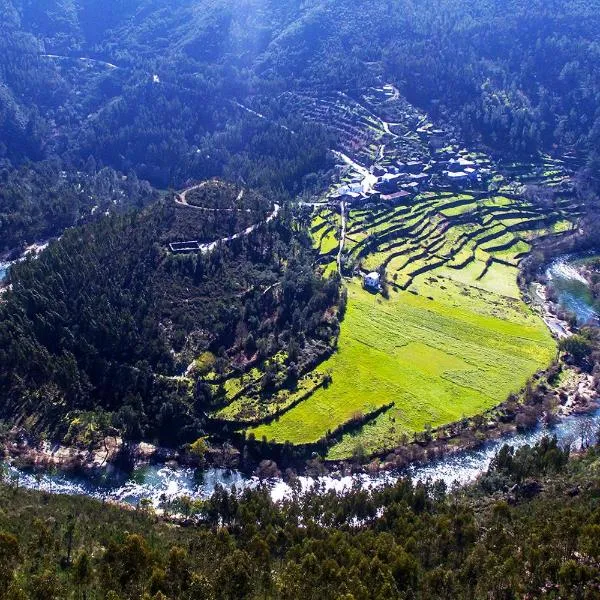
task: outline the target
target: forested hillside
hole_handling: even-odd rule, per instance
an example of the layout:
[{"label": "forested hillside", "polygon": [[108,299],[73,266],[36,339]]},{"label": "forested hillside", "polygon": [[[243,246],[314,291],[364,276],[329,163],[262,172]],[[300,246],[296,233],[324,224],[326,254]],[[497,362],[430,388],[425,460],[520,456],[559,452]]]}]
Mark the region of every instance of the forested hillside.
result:
[{"label": "forested hillside", "polygon": [[[237,369],[240,373],[277,355],[277,363],[266,369],[273,377],[280,369],[302,369],[302,357],[310,361],[334,344],[339,324],[331,310],[339,301],[339,282],[335,279],[324,281],[312,271],[310,245],[306,234],[296,233],[289,213],[269,223],[264,216],[273,209],[262,196],[213,181],[190,195],[189,204],[178,203],[169,197],[141,211],[115,216],[68,232],[37,259],[30,259],[12,267],[11,286],[0,305],[0,379],[2,416],[62,439],[76,420],[83,437],[104,430],[112,424],[128,439],[153,439],[172,444],[195,439],[202,433],[204,416],[218,390],[219,375]],[[181,254],[170,251],[170,244],[189,240],[217,244],[209,251]],[[217,242],[254,223],[260,226],[249,234],[225,243]]]},{"label": "forested hillside", "polygon": [[[483,141],[494,152],[511,156],[553,149],[569,154],[579,169],[577,190],[586,197],[598,187],[597,139],[600,134],[600,83],[597,72],[600,10],[597,0],[541,3],[508,0],[471,3],[441,0],[420,2],[328,0],[245,0],[234,4],[220,0],[52,1],[1,0],[3,23],[0,39],[0,151],[4,184],[0,193],[0,230],[4,249],[19,248],[37,238],[57,236],[67,227],[96,219],[115,205],[141,206],[154,196],[144,179],[159,188],[181,189],[189,183],[217,176],[270,199],[254,215],[261,221],[270,206],[322,188],[332,163],[326,150],[335,146],[337,136],[295,110],[292,92],[317,95],[341,92],[349,98],[370,86],[392,81],[401,93],[464,141]],[[17,399],[52,382],[47,398],[65,393],[71,408],[94,410],[101,389],[102,405],[110,411],[152,396],[156,414],[177,382],[160,379],[164,391],[150,390],[145,373],[157,372],[169,378],[183,375],[207,343],[212,354],[230,350],[236,336],[221,329],[244,304],[243,294],[258,294],[296,267],[282,262],[296,234],[290,218],[218,252],[210,256],[165,256],[165,249],[172,241],[208,243],[253,224],[233,205],[225,218],[206,210],[200,220],[191,206],[174,208],[165,203],[133,216],[118,217],[70,234],[37,263],[29,262],[14,268],[14,286],[1,310],[12,314],[4,327],[3,369],[12,408],[28,406]],[[263,356],[275,357],[279,348],[260,327],[266,315],[262,306],[237,337],[249,337],[248,354],[264,340]],[[124,359],[136,382],[117,384],[113,368]],[[219,389],[216,396],[230,400],[239,392]],[[73,329],[87,319],[91,337]],[[210,367],[216,388],[227,378]],[[293,360],[301,377],[310,360]],[[299,251],[302,270],[310,263],[309,252]],[[202,310],[196,306],[196,297],[212,298]],[[205,334],[210,318],[216,321],[212,337]],[[312,290],[298,303],[302,314]],[[31,356],[31,371],[18,357]],[[12,365],[20,375],[6,380]],[[329,289],[324,295],[335,304],[335,293]],[[204,387],[199,396],[215,396]],[[236,418],[249,416],[234,408]],[[188,215],[194,224],[186,230]]]},{"label": "forested hillside", "polygon": [[596,599],[599,582],[598,511],[598,448],[591,449],[583,458],[568,460],[568,453],[547,439],[538,446],[514,451],[506,447],[500,452],[487,475],[475,486],[450,494],[443,484],[399,482],[385,489],[371,492],[356,490],[342,496],[313,492],[292,502],[275,505],[266,489],[234,494],[219,490],[212,499],[197,504],[185,499],[163,506],[168,514],[175,513],[186,527],[175,527],[155,517],[150,506],[130,512],[86,499],[56,496],[17,489],[18,481],[0,485],[0,593],[7,598],[62,600],[66,598],[182,600],[202,598],[220,600],[263,599],[297,600],[330,598],[371,600],[557,598]]},{"label": "forested hillside", "polygon": [[12,250],[18,253],[29,243],[59,235],[67,228],[97,219],[114,210],[124,211],[142,207],[157,199],[158,195],[147,182],[139,181],[135,174],[128,177],[120,175],[109,167],[97,171],[95,161],[89,160],[84,171],[66,170],[66,166],[58,160],[48,160],[37,163],[26,164],[17,169],[8,167],[0,170],[0,252]]},{"label": "forested hillside", "polygon": [[579,151],[588,164],[585,181],[597,186],[598,164],[595,153],[600,133],[600,84],[597,73],[600,8],[597,2],[531,2],[501,0],[473,3],[439,0],[420,2],[327,0],[293,1],[247,0],[233,4],[216,0],[165,2],[147,0],[103,3],[90,1],[37,3],[20,0],[3,0],[0,72],[0,126],[4,155],[14,161],[59,153],[81,162],[91,155],[112,167],[136,173],[161,187],[215,175],[244,179],[250,185],[297,192],[303,176],[323,167],[326,136],[280,110],[279,94],[294,89],[342,90],[350,93],[383,79],[395,81],[407,98],[474,138],[480,136],[497,151],[530,152],[555,145]]}]

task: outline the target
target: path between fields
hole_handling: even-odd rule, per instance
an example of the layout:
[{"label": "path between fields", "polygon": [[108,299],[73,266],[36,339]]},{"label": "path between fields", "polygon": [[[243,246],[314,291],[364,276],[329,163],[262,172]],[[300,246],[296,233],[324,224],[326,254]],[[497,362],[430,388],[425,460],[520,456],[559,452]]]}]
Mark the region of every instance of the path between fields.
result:
[{"label": "path between fields", "polygon": [[[370,116],[374,119],[380,123],[380,125],[384,132],[392,137],[396,138],[400,137],[389,128],[392,126],[397,125],[397,123],[389,123],[385,121],[378,115],[358,101],[351,98],[346,94],[342,92],[339,93],[351,102],[353,102]],[[399,98],[399,91],[398,96]]]},{"label": "path between fields", "polygon": [[344,200],[342,199],[340,203],[341,215],[341,228],[340,243],[337,258],[337,265],[340,276],[342,275],[342,269],[341,264],[343,251],[345,243],[346,231],[346,205]]}]

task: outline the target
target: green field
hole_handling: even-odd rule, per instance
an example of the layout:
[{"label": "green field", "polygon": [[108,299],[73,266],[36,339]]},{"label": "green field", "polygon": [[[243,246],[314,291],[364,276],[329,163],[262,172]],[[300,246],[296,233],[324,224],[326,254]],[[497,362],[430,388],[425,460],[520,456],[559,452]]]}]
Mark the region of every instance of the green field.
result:
[{"label": "green field", "polygon": [[434,299],[404,291],[392,293],[389,301],[364,291],[356,281],[349,284],[349,303],[339,342],[339,351],[320,368],[332,374],[333,381],[328,389],[320,389],[308,399],[269,425],[252,429],[256,437],[298,444],[316,441],[337,425],[349,420],[358,413],[367,413],[393,401],[394,407],[356,435],[346,437],[330,451],[329,458],[348,457],[359,441],[369,453],[382,450],[400,442],[402,435],[423,430],[426,424],[439,425],[481,412],[503,401],[510,392],[518,391],[535,371],[546,366],[555,354],[555,345],[545,326],[522,302],[439,278],[437,282],[423,282],[424,290]]},{"label": "green field", "polygon": [[[360,278],[346,279],[349,297],[347,313],[342,324],[337,352],[317,369],[320,374],[330,373],[332,384],[318,388],[269,424],[247,429],[258,438],[281,443],[304,444],[316,442],[345,423],[394,405],[330,448],[328,459],[349,458],[358,448],[372,454],[394,448],[417,432],[479,414],[503,402],[511,393],[520,391],[532,375],[548,366],[556,353],[556,345],[542,320],[523,303],[517,281],[520,260],[531,250],[530,241],[541,235],[557,235],[571,228],[579,210],[568,197],[556,197],[552,208],[531,205],[513,193],[454,193],[426,192],[405,203],[394,207],[381,203],[349,211],[344,260],[364,273],[375,269],[383,272],[390,298],[363,291]],[[315,246],[322,255],[330,252],[339,230],[339,215],[323,209],[314,216],[311,229]]]}]

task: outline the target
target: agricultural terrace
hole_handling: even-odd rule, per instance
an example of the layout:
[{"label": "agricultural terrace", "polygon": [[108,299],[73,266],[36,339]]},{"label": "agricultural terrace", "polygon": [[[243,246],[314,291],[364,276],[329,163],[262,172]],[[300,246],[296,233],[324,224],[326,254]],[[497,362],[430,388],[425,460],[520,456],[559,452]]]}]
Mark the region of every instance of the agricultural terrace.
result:
[{"label": "agricultural terrace", "polygon": [[[369,453],[385,451],[430,426],[435,427],[480,413],[504,401],[511,392],[518,392],[535,372],[546,367],[555,355],[555,344],[542,320],[522,301],[517,284],[518,266],[535,238],[569,230],[578,210],[567,197],[555,199],[551,208],[535,206],[500,190],[495,193],[426,192],[402,205],[392,206],[381,203],[349,210],[344,260],[347,267],[356,273],[378,269],[384,272],[388,298],[365,291],[357,274],[347,281],[349,301],[338,344],[338,351],[318,367],[317,373],[332,375],[331,385],[321,386],[272,422],[247,429],[258,438],[303,445],[318,440],[338,426],[393,403],[392,407],[368,422],[359,431],[347,434],[329,450],[328,459],[349,458],[359,447]],[[312,230],[316,235],[339,223],[339,215],[328,209],[315,212]]]},{"label": "agricultural terrace", "polygon": [[[342,240],[342,209],[346,205],[346,226],[340,265],[348,291],[348,305],[335,352],[301,370],[297,384],[288,387],[281,372],[275,393],[265,394],[261,369],[244,375],[244,381],[226,382],[225,402],[215,415],[258,439],[302,445],[317,442],[343,425],[353,423],[357,426],[329,448],[328,459],[344,459],[359,451],[370,454],[393,448],[430,426],[435,427],[479,414],[503,402],[513,392],[519,392],[533,374],[547,366],[555,354],[555,344],[541,318],[523,303],[517,283],[519,265],[537,238],[562,234],[574,227],[579,211],[570,190],[572,171],[569,161],[540,155],[534,162],[493,165],[487,154],[462,149],[450,134],[435,127],[424,114],[404,100],[393,86],[367,90],[358,100],[339,93],[330,95],[290,94],[285,97],[286,108],[329,129],[338,137],[341,162],[338,183],[331,191],[329,203],[314,208],[310,230],[319,268],[326,277],[335,273]],[[410,162],[421,170],[421,191],[391,200],[371,188],[375,170],[394,173],[397,166]],[[451,186],[442,166],[453,157],[478,166],[479,174],[473,186]],[[375,270],[382,274],[383,293],[371,294],[362,288],[362,275]],[[339,189],[368,191],[343,203]]]}]

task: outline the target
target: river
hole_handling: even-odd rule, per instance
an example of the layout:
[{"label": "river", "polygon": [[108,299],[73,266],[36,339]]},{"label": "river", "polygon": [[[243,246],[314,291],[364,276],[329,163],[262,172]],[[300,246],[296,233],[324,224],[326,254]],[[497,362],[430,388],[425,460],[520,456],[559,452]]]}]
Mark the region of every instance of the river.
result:
[{"label": "river", "polygon": [[546,276],[550,285],[556,293],[559,305],[565,310],[576,315],[578,325],[589,324],[600,325],[599,314],[594,302],[586,280],[576,267],[586,258],[575,258],[567,256],[555,259],[546,270]]},{"label": "river", "polygon": [[[2,255],[0,262],[0,285],[6,281],[11,266],[23,260],[29,256],[37,257],[44,250],[48,247],[50,240],[46,240],[42,241],[36,242],[26,247],[22,252],[15,250]],[[13,257],[18,254],[18,257],[8,261],[8,257]]]},{"label": "river", "polygon": [[[173,499],[184,495],[194,499],[207,498],[213,493],[217,484],[229,489],[255,488],[260,485],[258,478],[245,475],[240,472],[214,468],[202,471],[186,467],[175,467],[163,465],[148,465],[137,468],[131,477],[115,470],[105,472],[103,477],[94,478],[70,473],[52,472],[35,473],[8,466],[8,477],[18,477],[20,486],[55,493],[83,495],[135,506],[143,499],[150,499],[154,506],[158,506],[162,498]],[[600,426],[600,409],[591,414],[568,416],[549,430],[541,426],[534,430],[487,442],[479,449],[465,451],[421,465],[414,465],[402,471],[381,473],[377,475],[358,475],[341,477],[327,476],[316,478],[302,476],[297,479],[304,491],[318,484],[323,490],[335,490],[341,492],[350,489],[357,481],[365,488],[379,487],[392,483],[400,478],[410,476],[414,481],[443,480],[449,487],[455,484],[463,485],[471,482],[488,469],[491,460],[506,442],[515,447],[534,444],[545,435],[555,436],[563,444],[569,444],[575,449],[581,447],[582,431],[594,433]],[[277,479],[268,482],[274,500],[281,500],[292,493],[290,486],[283,480]]]},{"label": "river", "polygon": [[[213,493],[217,484],[230,489],[234,486],[238,489],[258,487],[259,479],[239,472],[213,468],[201,471],[192,468],[161,465],[148,465],[137,468],[131,476],[115,470],[107,470],[102,477],[82,476],[64,472],[35,473],[8,466],[8,475],[19,480],[19,484],[26,487],[56,493],[76,494],[133,505],[137,505],[141,499],[149,499],[156,507],[163,498],[172,499],[186,495],[194,499],[207,498]],[[375,475],[360,475],[341,477],[330,476],[315,478],[302,476],[297,479],[304,491],[317,484],[324,490],[345,491],[357,483],[366,488],[378,487],[408,476],[416,480],[443,480],[449,487],[454,484],[463,485],[473,481],[488,468],[491,461],[503,444],[507,443],[515,447],[534,444],[545,435],[556,436],[560,443],[569,444],[575,449],[581,447],[583,437],[595,434],[600,427],[600,408],[593,413],[565,417],[549,430],[541,426],[525,433],[518,433],[484,443],[480,448],[446,456],[425,464],[414,465],[400,472],[388,472]],[[562,305],[575,313],[584,322],[598,318],[584,278],[574,266],[576,262],[569,258],[562,258],[553,262],[546,271],[549,281],[556,291]],[[292,493],[290,486],[282,478],[268,482],[273,499],[279,500]]]}]

